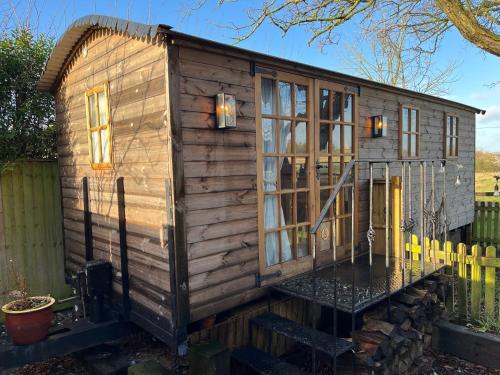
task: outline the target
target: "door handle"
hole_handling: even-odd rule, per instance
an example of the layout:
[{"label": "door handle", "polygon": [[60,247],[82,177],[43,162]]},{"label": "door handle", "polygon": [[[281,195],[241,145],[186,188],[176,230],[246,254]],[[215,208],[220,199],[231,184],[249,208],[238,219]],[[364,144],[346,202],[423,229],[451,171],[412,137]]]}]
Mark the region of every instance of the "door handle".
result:
[{"label": "door handle", "polygon": [[317,180],[320,180],[321,170],[321,164],[319,160],[317,160],[315,164],[316,172],[316,176]]}]

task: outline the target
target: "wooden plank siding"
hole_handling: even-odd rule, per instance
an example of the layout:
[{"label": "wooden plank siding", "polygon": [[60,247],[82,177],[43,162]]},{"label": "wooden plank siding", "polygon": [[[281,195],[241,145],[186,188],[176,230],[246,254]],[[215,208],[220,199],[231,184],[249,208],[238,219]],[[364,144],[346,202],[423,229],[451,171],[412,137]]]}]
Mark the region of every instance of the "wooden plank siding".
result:
[{"label": "wooden plank siding", "polygon": [[[241,304],[262,294],[255,286],[255,274],[258,270],[258,247],[257,216],[255,111],[254,78],[250,75],[249,62],[188,48],[180,48],[180,102],[183,137],[184,172],[189,280],[191,312],[191,320],[196,320],[210,314]],[[216,130],[214,114],[215,105],[214,98],[219,91],[237,95],[237,128],[225,131]]]},{"label": "wooden plank siding", "polygon": [[[162,40],[141,40],[101,29],[91,34],[79,48],[64,74],[56,95],[57,121],[59,128],[58,146],[62,191],[67,271],[76,271],[83,266],[85,254],[85,244],[83,210],[82,177],[88,177],[93,239],[94,258],[111,261],[113,265],[115,291],[121,294],[121,275],[116,180],[119,176],[124,178],[127,230],[127,245],[132,311],[137,308],[146,308],[159,316],[171,320],[170,301],[170,281],[167,233],[166,184],[170,154],[167,145],[168,137],[166,126],[165,44]],[[104,82],[109,82],[110,115],[113,139],[113,168],[108,170],[94,170],[90,167],[85,106],[85,91]]]}]

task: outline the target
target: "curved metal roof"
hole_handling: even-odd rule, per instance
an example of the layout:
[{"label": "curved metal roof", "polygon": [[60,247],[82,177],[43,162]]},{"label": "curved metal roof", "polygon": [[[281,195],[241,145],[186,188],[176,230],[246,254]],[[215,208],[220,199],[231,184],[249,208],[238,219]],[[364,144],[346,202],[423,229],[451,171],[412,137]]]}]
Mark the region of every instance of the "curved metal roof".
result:
[{"label": "curved metal roof", "polygon": [[162,25],[151,25],[129,21],[114,17],[98,15],[88,15],[75,20],[67,29],[58,41],[53,50],[47,62],[43,73],[38,84],[38,88],[43,91],[52,91],[61,71],[74,49],[90,29],[97,27],[106,28],[127,34],[136,37],[149,37],[154,38],[159,32],[160,28],[169,29],[170,27]]}]

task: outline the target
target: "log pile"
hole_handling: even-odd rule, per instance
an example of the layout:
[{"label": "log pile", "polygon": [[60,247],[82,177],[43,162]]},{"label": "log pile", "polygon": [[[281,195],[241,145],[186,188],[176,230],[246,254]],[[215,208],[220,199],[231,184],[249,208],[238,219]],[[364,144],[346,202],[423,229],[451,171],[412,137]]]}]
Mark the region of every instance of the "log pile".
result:
[{"label": "log pile", "polygon": [[375,308],[364,313],[362,327],[352,335],[357,348],[356,360],[360,365],[371,370],[378,374],[404,374],[411,373],[418,374],[420,369],[418,360],[422,355],[425,348],[430,346],[433,323],[439,319],[447,319],[444,303],[448,281],[446,275],[436,275],[419,284],[405,289],[401,292],[391,297],[390,312],[387,303],[383,303]]}]

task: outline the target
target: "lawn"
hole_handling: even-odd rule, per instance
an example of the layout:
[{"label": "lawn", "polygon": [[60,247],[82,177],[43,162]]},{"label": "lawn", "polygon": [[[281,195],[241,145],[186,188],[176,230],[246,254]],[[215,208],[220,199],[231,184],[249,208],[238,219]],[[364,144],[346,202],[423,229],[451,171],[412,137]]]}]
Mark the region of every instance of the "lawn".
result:
[{"label": "lawn", "polygon": [[[494,175],[500,175],[500,170],[497,172],[476,172],[475,177],[475,185],[476,193],[481,192],[493,192],[494,190],[495,182]],[[481,201],[485,201],[500,202],[500,197],[494,197],[480,196],[475,199]],[[500,186],[500,181],[499,184]]]}]

